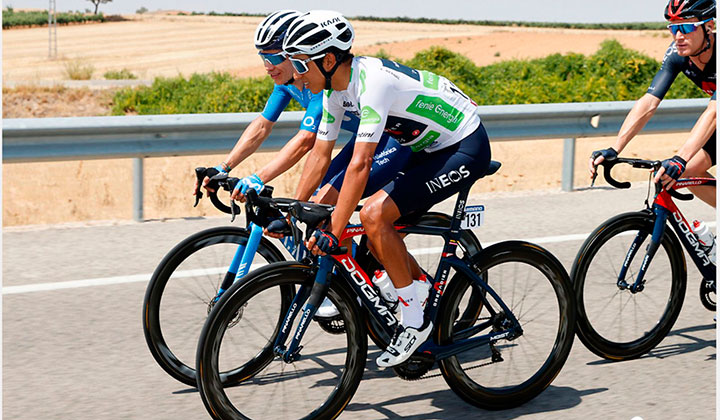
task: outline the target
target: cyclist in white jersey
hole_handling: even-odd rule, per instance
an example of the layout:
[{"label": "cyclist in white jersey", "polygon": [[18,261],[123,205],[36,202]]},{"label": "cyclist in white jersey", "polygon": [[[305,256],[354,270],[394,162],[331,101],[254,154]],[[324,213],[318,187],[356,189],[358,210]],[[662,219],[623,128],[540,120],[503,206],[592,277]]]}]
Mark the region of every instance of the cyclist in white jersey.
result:
[{"label": "cyclist in white jersey", "polygon": [[353,57],[350,51],[355,32],[349,22],[339,13],[330,11],[311,11],[297,18],[289,28],[283,46],[299,79],[314,93],[323,90],[323,115],[318,132],[316,145],[308,159],[308,165],[315,165],[316,171],[305,171],[310,175],[302,180],[298,191],[311,191],[319,184],[324,170],[329,163],[333,146],[338,134],[343,113],[351,111],[360,117],[356,142],[331,222],[327,227],[318,230],[308,243],[308,248],[318,255],[337,249],[339,236],[360,199],[367,179],[375,145],[385,131],[414,152],[401,173],[366,201],[360,216],[375,255],[386,269],[402,301],[402,324],[397,329],[387,349],[376,361],[380,367],[395,366],[405,361],[428,338],[433,324],[425,318],[413,284],[413,263],[400,236],[392,226],[399,217],[423,211],[469,186],[486,173],[490,160],[490,149],[487,135],[476,113],[477,105],[447,79],[426,71],[419,71],[389,60],[366,57]]}]

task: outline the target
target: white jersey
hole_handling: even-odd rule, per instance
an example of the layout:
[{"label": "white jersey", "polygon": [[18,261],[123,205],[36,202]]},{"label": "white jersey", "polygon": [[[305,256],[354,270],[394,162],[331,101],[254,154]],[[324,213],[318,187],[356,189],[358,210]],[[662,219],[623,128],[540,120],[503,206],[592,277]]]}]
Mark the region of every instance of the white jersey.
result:
[{"label": "white jersey", "polygon": [[449,80],[428,71],[419,71],[389,60],[370,57],[355,57],[352,62],[351,77],[347,90],[342,91],[326,90],[323,94],[323,117],[319,126],[317,140],[337,140],[345,110],[357,115],[361,118],[355,142],[379,142],[383,132],[387,132],[402,145],[411,147],[414,152],[422,151],[434,152],[458,142],[476,130],[481,121],[477,114],[477,105]]}]

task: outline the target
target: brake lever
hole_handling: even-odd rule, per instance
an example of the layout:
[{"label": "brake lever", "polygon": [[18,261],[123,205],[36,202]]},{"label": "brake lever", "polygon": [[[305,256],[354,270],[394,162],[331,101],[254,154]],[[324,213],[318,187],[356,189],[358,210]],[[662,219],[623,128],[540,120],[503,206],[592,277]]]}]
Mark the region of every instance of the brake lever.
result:
[{"label": "brake lever", "polygon": [[200,199],[202,199],[203,195],[201,188],[203,179],[204,180],[206,169],[205,167],[195,167],[195,172],[197,180],[197,185],[195,189],[195,202],[193,207],[197,207],[199,203]]}]

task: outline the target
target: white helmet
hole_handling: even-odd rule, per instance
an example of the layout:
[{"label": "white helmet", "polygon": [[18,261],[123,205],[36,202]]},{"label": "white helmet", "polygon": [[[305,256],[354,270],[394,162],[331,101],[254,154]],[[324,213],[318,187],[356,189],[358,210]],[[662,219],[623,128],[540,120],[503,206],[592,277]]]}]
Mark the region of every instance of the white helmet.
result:
[{"label": "white helmet", "polygon": [[256,29],[254,39],[255,47],[259,50],[281,49],[284,37],[289,26],[297,18],[303,14],[295,10],[279,10],[269,15],[260,23]]},{"label": "white helmet", "polygon": [[299,54],[316,55],[334,47],[338,50],[346,52],[351,48],[354,37],[354,31],[350,23],[339,12],[324,10],[314,10],[301,15],[288,28],[282,48],[289,55]]}]

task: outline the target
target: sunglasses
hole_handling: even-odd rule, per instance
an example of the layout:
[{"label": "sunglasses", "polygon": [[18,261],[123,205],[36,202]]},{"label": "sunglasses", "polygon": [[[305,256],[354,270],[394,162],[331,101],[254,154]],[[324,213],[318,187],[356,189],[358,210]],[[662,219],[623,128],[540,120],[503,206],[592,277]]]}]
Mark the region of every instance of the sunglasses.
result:
[{"label": "sunglasses", "polygon": [[303,74],[309,71],[307,64],[311,61],[324,57],[326,53],[314,56],[304,59],[298,59],[290,57],[289,59],[295,70],[299,74]]},{"label": "sunglasses", "polygon": [[263,60],[263,61],[268,63],[273,66],[276,66],[280,64],[285,61],[286,57],[284,52],[274,53],[273,54],[258,52],[258,54]]},{"label": "sunglasses", "polygon": [[707,22],[711,21],[713,19],[711,18],[703,21],[690,23],[686,23],[670,24],[666,26],[674,36],[679,32],[683,34],[688,34],[694,32],[700,26]]}]

